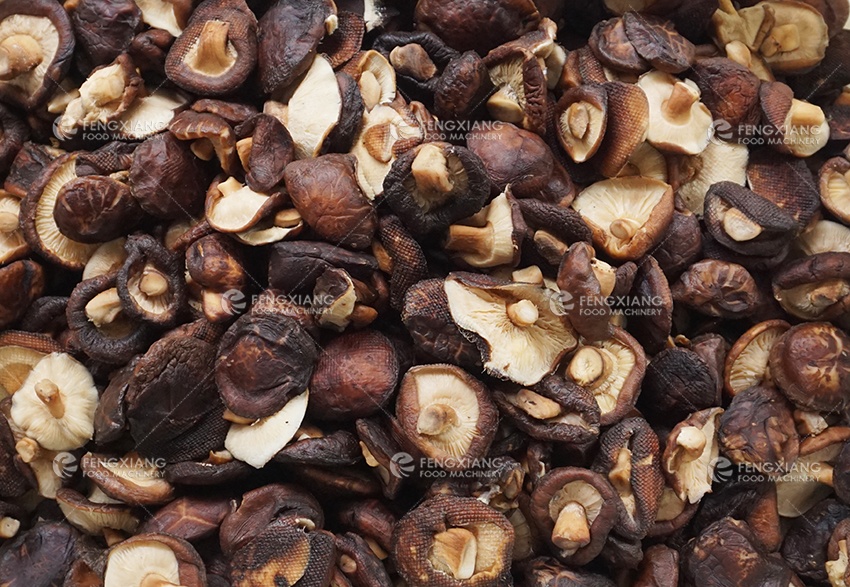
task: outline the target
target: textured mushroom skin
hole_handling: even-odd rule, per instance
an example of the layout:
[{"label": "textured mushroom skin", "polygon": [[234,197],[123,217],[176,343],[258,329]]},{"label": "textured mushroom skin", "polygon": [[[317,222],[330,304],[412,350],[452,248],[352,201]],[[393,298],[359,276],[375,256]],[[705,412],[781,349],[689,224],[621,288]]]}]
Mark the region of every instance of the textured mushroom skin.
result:
[{"label": "textured mushroom skin", "polygon": [[54,210],[54,217],[61,232],[74,241],[89,243],[106,242],[127,233],[138,222],[141,211],[128,186],[108,177],[94,176],[92,177],[79,177],[67,183],[61,188]]},{"label": "textured mushroom skin", "polygon": [[82,64],[84,70],[109,63],[128,49],[141,23],[141,12],[133,0],[80,0],[70,13],[78,46],[77,62]]},{"label": "textured mushroom skin", "polygon": [[709,366],[699,355],[691,350],[682,348],[668,348],[655,355],[649,363],[643,383],[639,404],[653,422],[679,421],[695,411],[718,405],[720,401],[718,383]]},{"label": "textured mushroom skin", "polygon": [[731,318],[751,316],[763,302],[763,298],[752,277],[742,266],[722,261],[707,259],[696,263],[689,268],[671,288],[674,301],[684,304],[706,315]]},{"label": "textured mushroom skin", "polygon": [[0,557],[0,582],[9,587],[20,587],[40,585],[48,586],[61,583],[75,555],[75,546],[78,539],[78,533],[68,525],[56,522],[43,522],[22,533],[12,541],[6,543]]},{"label": "textured mushroom skin", "polygon": [[23,317],[32,302],[42,295],[45,286],[44,279],[44,274],[41,266],[33,261],[24,260],[15,262],[0,269],[0,328],[6,328]]},{"label": "textured mushroom skin", "polygon": [[792,570],[802,577],[814,583],[822,583],[828,581],[825,566],[828,542],[836,526],[844,519],[850,518],[850,506],[835,499],[825,499],[802,516],[796,518],[784,539],[780,553]]}]

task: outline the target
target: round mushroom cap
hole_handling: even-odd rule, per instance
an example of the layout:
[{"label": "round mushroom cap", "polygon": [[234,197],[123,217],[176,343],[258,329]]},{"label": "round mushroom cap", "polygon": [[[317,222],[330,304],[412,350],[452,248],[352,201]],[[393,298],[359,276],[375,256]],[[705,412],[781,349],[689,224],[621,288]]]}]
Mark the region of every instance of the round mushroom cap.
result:
[{"label": "round mushroom cap", "polygon": [[51,353],[37,363],[12,399],[11,417],[14,423],[46,449],[61,451],[79,448],[92,438],[94,433],[94,416],[98,399],[98,392],[91,375],[85,367],[66,353]]},{"label": "round mushroom cap", "polygon": [[111,548],[107,556],[103,582],[104,587],[146,587],[150,585],[164,586],[169,585],[185,587],[202,587],[206,585],[205,568],[202,559],[189,543],[181,539],[164,534],[140,534],[119,543]]}]

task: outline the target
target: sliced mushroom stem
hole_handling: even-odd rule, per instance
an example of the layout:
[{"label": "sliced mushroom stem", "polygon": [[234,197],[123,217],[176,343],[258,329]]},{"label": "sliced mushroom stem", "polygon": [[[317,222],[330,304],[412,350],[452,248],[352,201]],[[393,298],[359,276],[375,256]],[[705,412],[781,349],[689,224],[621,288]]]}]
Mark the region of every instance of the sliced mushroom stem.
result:
[{"label": "sliced mushroom stem", "polygon": [[475,535],[470,531],[464,528],[451,528],[435,535],[432,550],[433,556],[437,565],[450,572],[456,579],[463,580],[469,579],[474,575],[478,544]]},{"label": "sliced mushroom stem", "polygon": [[366,109],[370,110],[379,104],[382,93],[381,85],[377,78],[371,71],[365,70],[361,74],[359,85]]},{"label": "sliced mushroom stem", "polygon": [[508,305],[506,309],[508,317],[513,324],[521,328],[526,328],[534,325],[539,320],[539,308],[530,300],[521,300]]},{"label": "sliced mushroom stem", "polygon": [[449,231],[448,238],[445,245],[445,249],[449,251],[466,252],[476,252],[484,250],[488,250],[492,247],[493,239],[493,226],[489,224],[483,228],[456,224],[449,227]]},{"label": "sliced mushroom stem", "polygon": [[252,424],[255,420],[239,416],[228,409],[225,409],[222,417],[226,420],[233,423],[241,425],[247,425]]},{"label": "sliced mushroom stem", "polygon": [[227,450],[222,450],[218,451],[210,451],[207,461],[208,463],[216,465],[224,464],[232,462],[234,459],[233,455]]},{"label": "sliced mushroom stem", "polygon": [[40,445],[33,439],[26,437],[16,443],[15,447],[16,451],[24,463],[31,463],[41,456],[42,451]]},{"label": "sliced mushroom stem", "polygon": [[0,233],[10,233],[19,229],[19,219],[16,214],[9,212],[0,212]]},{"label": "sliced mushroom stem", "polygon": [[105,325],[113,323],[121,312],[122,307],[120,298],[116,288],[110,288],[97,295],[85,305],[85,312],[88,318],[99,328]]},{"label": "sliced mushroom stem", "polygon": [[591,539],[590,526],[588,522],[586,511],[582,504],[575,502],[568,502],[560,512],[554,526],[552,534],[552,541],[559,548],[572,552],[590,543]]},{"label": "sliced mushroom stem", "polygon": [[612,235],[620,240],[627,241],[633,238],[637,233],[641,226],[641,224],[633,219],[626,218],[622,218],[616,220],[610,224],[609,229]]},{"label": "sliced mushroom stem", "polygon": [[253,148],[253,137],[246,137],[246,138],[239,140],[236,145],[237,154],[244,169],[249,169],[250,156]]},{"label": "sliced mushroom stem", "polygon": [[680,430],[676,440],[678,446],[682,448],[683,461],[689,462],[698,459],[702,454],[707,443],[705,435],[700,428],[693,426],[686,426]]},{"label": "sliced mushroom stem", "polygon": [[567,368],[567,375],[575,382],[584,387],[592,387],[596,382],[604,379],[610,371],[611,367],[611,361],[606,352],[595,347],[587,346],[579,349],[574,355]]},{"label": "sliced mushroom stem", "polygon": [[164,294],[168,291],[168,280],[162,273],[155,269],[151,268],[146,268],[143,272],[139,285],[140,290],[145,294],[152,297],[160,296]]},{"label": "sliced mushroom stem", "polygon": [[431,436],[437,436],[441,434],[458,423],[458,415],[455,409],[451,406],[443,404],[431,404],[424,408],[420,413],[417,422],[417,432],[424,435]]},{"label": "sliced mushroom stem", "polygon": [[427,193],[447,194],[455,188],[449,171],[447,158],[440,147],[432,144],[426,144],[418,152],[412,164],[411,171],[418,187]]},{"label": "sliced mushroom stem", "polygon": [[15,34],[5,39],[0,45],[0,80],[7,81],[15,78],[36,68],[43,61],[43,53],[40,45],[37,40],[27,34]]},{"label": "sliced mushroom stem", "polygon": [[518,125],[522,124],[525,115],[523,109],[518,102],[518,97],[516,91],[509,85],[504,85],[488,99],[488,109],[492,116],[502,121]]},{"label": "sliced mushroom stem", "polygon": [[568,127],[571,134],[578,139],[584,139],[590,129],[590,115],[586,103],[578,102],[570,105],[566,113]]},{"label": "sliced mushroom stem", "polygon": [[35,392],[37,396],[48,409],[52,417],[59,419],[63,418],[65,414],[65,407],[61,395],[59,387],[53,382],[47,379],[43,379],[35,384]]},{"label": "sliced mushroom stem", "polygon": [[612,485],[621,495],[631,493],[632,456],[631,451],[627,448],[623,448],[618,452],[616,461],[614,465],[607,475]]},{"label": "sliced mushroom stem", "polygon": [[674,86],[671,96],[664,104],[662,109],[665,115],[669,119],[675,119],[687,115],[690,111],[691,107],[698,101],[699,95],[697,91],[683,82],[677,82]]},{"label": "sliced mushroom stem", "polygon": [[231,66],[235,59],[230,54],[228,50],[228,37],[230,25],[228,21],[210,20],[205,23],[197,41],[197,49],[194,66],[200,71],[217,73],[224,71]]},{"label": "sliced mushroom stem", "polygon": [[346,554],[342,554],[339,559],[339,567],[344,573],[349,574],[356,572],[358,566],[356,561],[352,558]]},{"label": "sliced mushroom stem", "polygon": [[204,161],[211,161],[216,154],[214,145],[209,139],[203,138],[193,141],[190,146],[190,149],[195,156]]},{"label": "sliced mushroom stem", "polygon": [[812,467],[809,472],[809,476],[814,480],[818,482],[833,487],[833,478],[834,470],[831,465],[824,463],[817,463],[818,467]]},{"label": "sliced mushroom stem", "polygon": [[153,573],[145,576],[139,584],[139,587],[184,587],[182,586],[171,582],[157,573]]},{"label": "sliced mushroom stem", "polygon": [[800,100],[793,99],[792,106],[789,115],[791,127],[804,127],[815,128],[821,126],[826,120],[824,112],[819,106]]},{"label": "sliced mushroom stem", "polygon": [[755,239],[763,232],[763,228],[758,224],[750,219],[742,212],[736,208],[731,208],[724,214],[722,223],[724,231],[729,237],[738,242],[746,242]]},{"label": "sliced mushroom stem", "polygon": [[295,208],[291,209],[287,209],[277,212],[274,217],[273,225],[283,228],[293,228],[302,222],[302,217]]},{"label": "sliced mushroom stem", "polygon": [[511,277],[512,281],[519,283],[525,283],[543,285],[544,283],[544,276],[541,269],[535,265],[513,271]]},{"label": "sliced mushroom stem", "polygon": [[523,388],[517,393],[516,400],[517,406],[529,415],[538,420],[545,420],[557,417],[562,413],[561,407],[558,403],[528,389]]},{"label": "sliced mushroom stem", "polygon": [[760,47],[760,53],[766,57],[772,57],[779,53],[789,52],[797,50],[801,45],[800,33],[797,25],[791,23],[778,26],[772,29]]},{"label": "sliced mushroom stem", "polygon": [[19,520],[9,517],[0,518],[0,539],[8,539],[14,537],[20,529],[21,524]]}]

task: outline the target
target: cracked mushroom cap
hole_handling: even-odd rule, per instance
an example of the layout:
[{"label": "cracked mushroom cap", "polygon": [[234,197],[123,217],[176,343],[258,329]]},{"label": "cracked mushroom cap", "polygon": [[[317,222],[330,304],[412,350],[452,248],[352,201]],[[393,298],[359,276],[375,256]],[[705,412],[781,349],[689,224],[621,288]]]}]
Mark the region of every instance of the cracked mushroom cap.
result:
[{"label": "cracked mushroom cap", "polygon": [[610,338],[595,343],[584,342],[565,363],[564,374],[565,378],[591,391],[601,411],[600,424],[604,426],[618,422],[634,407],[646,369],[647,362],[642,346],[624,330],[615,327]]},{"label": "cracked mushroom cap", "polygon": [[99,492],[93,492],[92,496],[88,498],[72,489],[62,488],[57,491],[56,500],[66,520],[77,528],[86,533],[97,536],[102,535],[105,528],[132,533],[138,528],[139,521],[125,504],[115,503],[106,496]]},{"label": "cracked mushroom cap", "polygon": [[98,392],[91,375],[85,367],[66,353],[52,353],[43,358],[36,364],[12,399],[11,417],[16,426],[46,449],[59,451],[79,448],[92,438],[94,433],[94,414],[97,404]]},{"label": "cracked mushroom cap", "polygon": [[605,432],[600,439],[600,449],[591,469],[606,476],[617,495],[616,501],[620,512],[616,533],[624,538],[639,540],[644,537],[655,520],[664,485],[661,464],[661,454],[657,435],[643,418],[635,417],[623,420]]},{"label": "cracked mushroom cap", "polygon": [[604,475],[583,468],[565,467],[550,470],[537,484],[531,496],[530,512],[538,531],[544,536],[552,551],[561,560],[572,565],[583,565],[594,559],[600,554],[608,536],[618,518],[617,493]]},{"label": "cracked mushroom cap", "polygon": [[513,124],[540,135],[545,132],[547,103],[547,83],[545,74],[540,62],[534,53],[521,47],[504,45],[489,53],[484,59],[484,64],[488,67],[490,79],[497,91],[487,99],[487,108],[492,118]]},{"label": "cracked mushroom cap", "polygon": [[79,128],[97,128],[120,117],[130,106],[144,89],[144,82],[128,55],[122,53],[112,63],[101,67],[92,72],[79,88],[79,97],[72,99],[56,124],[55,131],[62,138],[73,138]]},{"label": "cracked mushroom cap", "polygon": [[785,397],[775,389],[756,386],[736,394],[720,420],[719,435],[721,450],[733,463],[760,466],[767,464],[781,471],[791,466],[799,455],[799,437],[794,423],[791,405]]},{"label": "cracked mushroom cap", "polygon": [[571,205],[582,217],[592,231],[594,244],[615,260],[627,261],[639,259],[660,241],[672,219],[674,207],[673,188],[669,185],[660,181],[642,177],[624,177],[600,181],[591,185],[579,194]]},{"label": "cracked mushroom cap", "polygon": [[577,346],[576,336],[564,317],[560,315],[551,291],[544,287],[531,284],[502,282],[494,279],[467,273],[453,273],[445,280],[444,287],[452,318],[466,337],[477,344],[486,371],[495,376],[508,379],[522,385],[534,385],[554,370],[562,356]]},{"label": "cracked mushroom cap", "polygon": [[671,288],[674,301],[704,315],[732,319],[749,316],[756,312],[763,302],[762,295],[751,274],[742,265],[713,259],[705,259],[692,265]]},{"label": "cracked mushroom cap", "polygon": [[448,233],[443,246],[459,263],[475,268],[491,268],[501,266],[516,266],[520,259],[521,246],[527,230],[518,202],[513,197],[508,186],[505,191],[494,199],[477,213],[448,227]]},{"label": "cracked mushroom cap", "polygon": [[243,0],[206,0],[194,9],[187,25],[170,49],[165,62],[165,72],[169,80],[187,91],[208,96],[227,94],[239,88],[253,70],[257,60],[257,19]]},{"label": "cracked mushroom cap", "polygon": [[443,230],[451,224],[478,213],[487,201],[490,191],[490,183],[483,163],[479,157],[468,149],[440,142],[429,142],[413,148],[398,157],[384,180],[384,199],[403,223],[416,236]]},{"label": "cracked mushroom cap", "polygon": [[240,421],[231,423],[224,444],[225,448],[237,459],[247,463],[256,469],[260,469],[267,463],[296,436],[306,413],[308,404],[309,392],[305,389],[302,393],[293,397],[279,410],[272,415],[253,421],[240,418],[232,418]]},{"label": "cracked mushroom cap", "polygon": [[676,425],[668,436],[662,457],[663,469],[669,483],[679,499],[690,504],[698,504],[706,493],[710,493],[719,452],[719,445],[717,434],[719,419],[723,412],[723,408],[711,408],[692,413],[688,418]]},{"label": "cracked mushroom cap", "polygon": [[674,164],[672,182],[676,188],[676,193],[690,211],[699,216],[703,215],[706,196],[713,185],[722,182],[726,182],[744,186],[747,180],[746,174],[749,157],[749,150],[746,145],[712,140],[699,155],[681,157]]},{"label": "cracked mushroom cap", "polygon": [[771,350],[776,342],[791,326],[783,320],[769,320],[757,324],[744,333],[734,344],[727,355],[724,371],[724,388],[731,397],[744,390],[754,386],[768,383],[772,380],[769,367],[769,359]]},{"label": "cracked mushroom cap", "polygon": [[828,143],[830,136],[829,123],[822,108],[812,103],[794,98],[793,89],[780,82],[766,82],[760,86],[760,101],[764,121],[775,138],[769,144],[777,151],[802,158],[811,156],[822,149]]},{"label": "cracked mushroom cap", "polygon": [[561,145],[576,163],[582,163],[594,156],[601,146],[606,131],[608,120],[608,96],[603,85],[588,84],[571,89],[564,93],[556,105],[555,114],[557,125],[557,136]]},{"label": "cracked mushroom cap", "polygon": [[397,524],[393,534],[393,560],[400,574],[411,587],[449,587],[499,585],[510,581],[511,554],[514,546],[514,528],[503,515],[473,498],[440,495],[427,500],[406,514]]},{"label": "cracked mushroom cap", "polygon": [[800,409],[829,411],[844,408],[850,397],[850,337],[840,329],[828,323],[815,322],[797,325],[786,332],[775,342],[770,352],[769,367],[771,376],[778,387]]},{"label": "cracked mushroom cap", "polygon": [[638,54],[655,69],[665,72],[674,74],[683,72],[689,69],[695,60],[695,47],[690,41],[676,31],[673,23],[662,18],[630,11],[623,15],[623,22],[626,36]]},{"label": "cracked mushroom cap", "polygon": [[163,471],[157,464],[157,459],[147,459],[134,452],[120,457],[116,457],[100,454],[86,453],[81,460],[81,466],[84,473],[106,496],[132,506],[145,506],[162,504],[172,501],[174,494],[174,487],[163,478]]},{"label": "cracked mushroom cap", "polygon": [[191,544],[179,538],[165,534],[149,533],[136,535],[113,546],[107,554],[103,582],[103,587],[165,587],[169,586],[192,587],[203,587],[207,584],[204,563],[200,556]]},{"label": "cracked mushroom cap", "polygon": [[637,84],[646,94],[649,105],[649,121],[647,140],[658,149],[675,153],[694,155],[701,153],[709,143],[713,135],[713,119],[710,111],[700,100],[700,92],[698,86],[689,80],[682,80],[660,71],[653,71],[641,76]]},{"label": "cracked mushroom cap", "polygon": [[588,45],[595,56],[604,66],[619,72],[635,74],[644,74],[650,67],[649,63],[640,56],[627,36],[622,18],[614,18],[601,21],[595,25],[588,40]]},{"label": "cracked mushroom cap", "polygon": [[67,154],[56,159],[42,171],[38,178],[31,184],[26,197],[21,204],[21,224],[26,241],[35,250],[51,261],[66,268],[74,270],[82,269],[98,245],[77,242],[67,237],[60,231],[54,217],[54,209],[64,186],[76,179],[76,154]]},{"label": "cracked mushroom cap", "polygon": [[773,278],[773,295],[786,312],[798,318],[810,321],[836,319],[850,311],[850,253],[830,252],[812,255],[783,266]]},{"label": "cracked mushroom cap", "polygon": [[[220,232],[242,234],[247,233],[256,226],[265,218],[272,217],[283,204],[283,194],[279,191],[270,194],[257,192],[234,177],[230,177],[225,180],[213,183],[207,193],[205,208],[205,216],[211,227]],[[272,227],[276,226],[278,221],[276,217],[272,221]],[[302,218],[298,214],[298,222]]]},{"label": "cracked mushroom cap", "polygon": [[498,411],[491,399],[489,390],[479,381],[455,365],[422,365],[411,368],[402,379],[396,405],[396,417],[405,435],[422,453],[438,461],[442,467],[448,470],[461,470],[469,468],[475,460],[485,455],[495,434]]},{"label": "cracked mushroom cap", "polygon": [[117,276],[116,286],[121,303],[121,311],[131,318],[145,321],[164,326],[173,324],[184,306],[186,297],[183,273],[177,257],[148,235],[135,235],[128,238],[125,245],[127,258]]},{"label": "cracked mushroom cap", "polygon": [[53,94],[58,84],[70,67],[75,44],[72,24],[66,11],[58,4],[49,0],[12,0],[0,6],[0,97],[24,109],[30,110],[40,105]]},{"label": "cracked mushroom cap", "polygon": [[233,129],[227,121],[217,114],[187,110],[174,117],[168,125],[169,132],[182,141],[192,141],[190,148],[193,154],[202,160],[209,161],[215,155],[223,172],[227,174],[234,174],[238,172],[236,138]]},{"label": "cracked mushroom cap", "polygon": [[252,190],[263,193],[270,193],[283,181],[285,167],[293,161],[295,155],[293,142],[288,130],[275,117],[260,113],[253,116],[236,126],[237,141],[236,146],[241,164],[246,173],[245,182]]},{"label": "cracked mushroom cap", "polygon": [[594,442],[599,433],[600,409],[591,392],[560,377],[554,375],[546,378],[531,389],[526,388],[497,390],[494,395],[494,399],[502,412],[522,431],[537,440],[567,443],[581,446]]},{"label": "cracked mushroom cap", "polygon": [[850,223],[850,161],[842,157],[836,157],[829,160],[821,167],[819,176],[820,198],[821,202],[826,209],[844,223]]}]

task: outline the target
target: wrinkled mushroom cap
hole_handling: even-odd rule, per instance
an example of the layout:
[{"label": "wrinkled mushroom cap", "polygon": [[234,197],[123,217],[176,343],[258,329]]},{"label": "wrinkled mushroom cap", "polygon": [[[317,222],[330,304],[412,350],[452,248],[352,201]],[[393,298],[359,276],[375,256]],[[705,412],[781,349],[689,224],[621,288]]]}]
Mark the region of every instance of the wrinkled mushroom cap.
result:
[{"label": "wrinkled mushroom cap", "polygon": [[692,155],[700,154],[707,146],[713,134],[713,118],[707,107],[699,101],[700,92],[696,84],[688,80],[681,81],[669,74],[657,71],[653,71],[641,76],[637,84],[646,94],[649,104],[650,117],[647,138],[650,143],[661,150]]},{"label": "wrinkled mushroom cap", "polygon": [[73,489],[63,488],[57,491],[56,500],[63,514],[68,522],[85,532],[96,536],[101,535],[105,528],[129,532],[133,532],[138,527],[139,521],[125,504],[117,504],[97,490],[89,499]]},{"label": "wrinkled mushroom cap", "polygon": [[88,453],[81,458],[81,463],[84,474],[109,497],[127,504],[144,506],[166,503],[173,499],[174,491],[170,483],[164,479],[162,471],[157,465],[158,459],[146,459],[135,453],[129,453],[121,457],[110,457],[103,455]]},{"label": "wrinkled mushroom cap", "polygon": [[72,450],[80,447],[93,437],[94,429],[94,413],[97,405],[98,393],[91,375],[84,366],[65,353],[51,353],[37,363],[20,388],[13,396],[11,413],[13,422],[47,450]]}]

